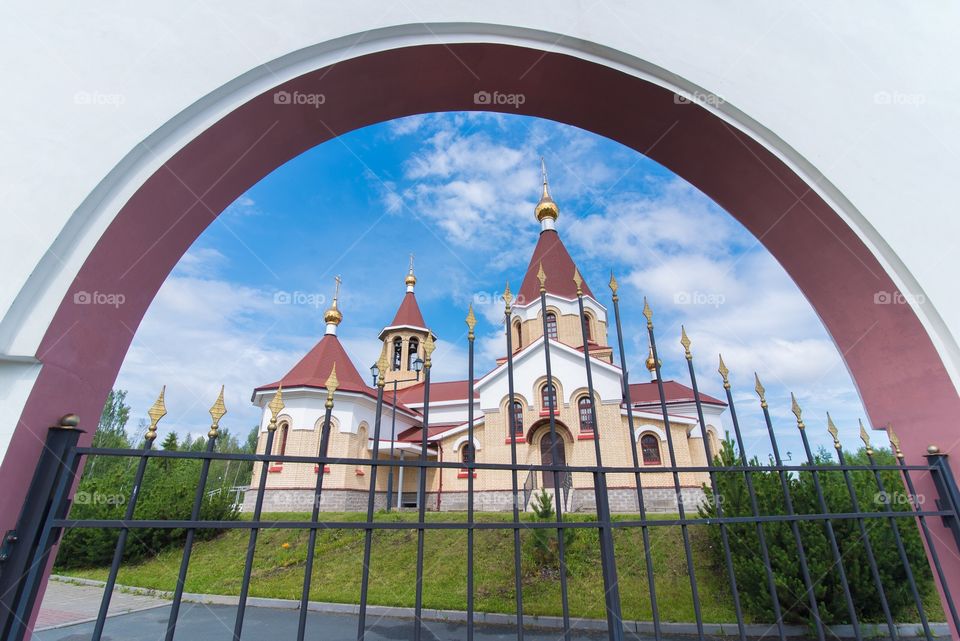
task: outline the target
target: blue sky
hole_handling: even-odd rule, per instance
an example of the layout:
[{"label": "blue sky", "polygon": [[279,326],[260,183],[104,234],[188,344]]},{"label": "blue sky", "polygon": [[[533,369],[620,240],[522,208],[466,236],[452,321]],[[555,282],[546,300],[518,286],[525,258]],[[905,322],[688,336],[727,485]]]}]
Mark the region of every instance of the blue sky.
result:
[{"label": "blue sky", "polygon": [[403,294],[408,253],[416,254],[417,296],[426,319],[440,339],[434,356],[436,381],[464,378],[466,363],[465,313],[471,301],[479,314],[477,374],[487,371],[504,351],[499,296],[507,279],[517,289],[540,230],[532,212],[539,195],[540,155],[546,159],[553,196],[561,209],[557,229],[600,302],[611,307],[607,282],[612,268],[620,281],[626,348],[633,381],[646,380],[647,333],[640,313],[644,294],[652,304],[665,377],[688,382],[679,336],[681,322],[691,336],[702,392],[723,396],[716,368],[717,352],[724,353],[749,450],[765,458],[770,450],[753,389],[753,371],[761,373],[784,450],[802,456],[788,395],[793,390],[804,408],[809,435],[815,444],[828,444],[824,412],[830,410],[848,446],[858,445],[856,419],[865,415],[855,389],[835,347],[809,304],[775,260],[735,219],[694,188],[653,161],[617,143],[572,127],[534,118],[483,113],[453,113],[416,116],[364,128],[318,146],[277,169],[232,204],[194,244],[165,283],[138,330],[115,386],[129,390],[134,429],[164,383],[169,413],[160,427],[198,434],[207,431],[207,411],[221,383],[226,385],[227,426],[244,435],[259,417],[249,401],[252,388],[280,377],[323,335],[322,313],[329,303],[335,274],[343,277],[340,337],[363,375],[379,353],[378,331],[391,320]]}]

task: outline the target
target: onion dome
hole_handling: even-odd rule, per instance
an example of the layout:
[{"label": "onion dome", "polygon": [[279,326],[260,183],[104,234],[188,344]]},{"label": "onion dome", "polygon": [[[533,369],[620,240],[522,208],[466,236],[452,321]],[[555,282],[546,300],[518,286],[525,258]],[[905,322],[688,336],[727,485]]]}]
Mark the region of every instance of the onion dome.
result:
[{"label": "onion dome", "polygon": [[559,215],[559,209],[556,203],[550,195],[545,164],[541,157],[541,166],[543,185],[541,198],[535,209],[535,214],[537,219],[541,224],[544,230],[554,228],[553,224],[557,219]]},{"label": "onion dome", "polygon": [[338,301],[341,279],[338,275],[335,280],[336,284],[335,289],[335,293],[330,307],[324,312],[324,320],[326,324],[326,334],[335,335],[337,326],[341,323],[343,316],[338,307]]}]

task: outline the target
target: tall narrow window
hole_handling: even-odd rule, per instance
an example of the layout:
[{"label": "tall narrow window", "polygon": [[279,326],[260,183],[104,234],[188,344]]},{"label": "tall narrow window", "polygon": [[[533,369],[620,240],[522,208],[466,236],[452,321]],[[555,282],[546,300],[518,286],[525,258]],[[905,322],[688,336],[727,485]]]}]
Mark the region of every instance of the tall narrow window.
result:
[{"label": "tall narrow window", "polygon": [[402,339],[398,337],[393,340],[393,347],[392,370],[397,371],[401,370],[402,358]]},{"label": "tall narrow window", "polygon": [[523,421],[523,403],[514,400],[513,407],[513,416],[514,420],[513,427],[515,436],[522,436],[524,432]]},{"label": "tall narrow window", "polygon": [[558,336],[557,321],[556,315],[552,312],[548,312],[546,317],[547,333],[548,338],[552,340],[558,340]]},{"label": "tall narrow window", "polygon": [[651,434],[646,434],[641,437],[641,446],[643,462],[646,465],[657,465],[661,464],[660,444],[658,438]]},{"label": "tall narrow window", "polygon": [[417,359],[418,355],[419,342],[417,338],[413,337],[408,340],[408,359],[407,369],[410,371],[414,371],[414,361]]},{"label": "tall narrow window", "polygon": [[464,443],[461,448],[461,459],[462,463],[466,464],[474,462],[474,446],[470,443]]},{"label": "tall narrow window", "polygon": [[591,403],[589,398],[585,396],[578,400],[578,407],[580,427],[580,431],[586,433],[592,433],[594,430],[594,426],[591,408]]},{"label": "tall narrow window", "polygon": [[285,423],[280,426],[278,437],[276,440],[276,449],[275,454],[284,457],[287,443],[288,430],[289,424]]},{"label": "tall narrow window", "polygon": [[515,351],[519,350],[522,346],[521,322],[518,320],[514,323],[515,335]]},{"label": "tall narrow window", "polygon": [[555,387],[551,384],[547,384],[542,387],[541,392],[541,414],[548,414],[552,411],[555,411],[557,406],[556,399],[556,392]]},{"label": "tall narrow window", "polygon": [[592,325],[590,316],[585,314],[583,320],[585,326],[587,339],[589,341],[593,341],[592,329]]}]

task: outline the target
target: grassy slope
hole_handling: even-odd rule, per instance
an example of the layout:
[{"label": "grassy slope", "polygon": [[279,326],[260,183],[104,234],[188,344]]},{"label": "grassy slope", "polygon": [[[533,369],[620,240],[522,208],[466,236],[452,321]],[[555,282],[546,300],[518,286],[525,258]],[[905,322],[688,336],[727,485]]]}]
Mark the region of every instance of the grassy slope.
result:
[{"label": "grassy slope", "polygon": [[[310,600],[332,602],[355,603],[359,600],[364,531],[322,528],[319,533]],[[406,530],[374,531],[368,601],[372,604],[414,606],[417,532]],[[302,588],[307,531],[264,529],[259,536],[250,593],[254,596],[299,599]],[[466,578],[466,531],[426,530],[425,540],[424,607],[465,610]],[[478,611],[514,612],[513,533],[509,530],[475,531],[475,606]],[[188,592],[235,595],[239,593],[249,531],[232,530],[213,540],[196,543],[185,588]],[[682,541],[677,527],[650,527],[658,600],[662,619],[666,621],[690,621],[694,618]],[[602,581],[596,532],[583,530],[568,549],[568,589],[571,615],[604,618]],[[624,618],[650,620],[651,614],[640,529],[617,530],[615,542]],[[724,576],[708,567],[707,532],[691,527],[697,576],[704,621],[726,622],[735,620]],[[122,567],[118,582],[124,585],[173,590],[182,552],[171,549],[144,563]],[[523,597],[525,613],[561,615],[559,579],[541,578],[533,567],[524,566]],[[70,575],[104,580],[107,568],[69,571]],[[363,520],[364,515],[353,513],[326,513],[320,518],[333,521]],[[377,520],[414,521],[416,514],[377,514]],[[509,514],[478,514],[477,521],[510,521]],[[270,514],[264,518],[278,520],[307,520],[303,514]],[[428,514],[428,520],[465,520],[463,514]],[[529,531],[520,533],[525,541]]]}]

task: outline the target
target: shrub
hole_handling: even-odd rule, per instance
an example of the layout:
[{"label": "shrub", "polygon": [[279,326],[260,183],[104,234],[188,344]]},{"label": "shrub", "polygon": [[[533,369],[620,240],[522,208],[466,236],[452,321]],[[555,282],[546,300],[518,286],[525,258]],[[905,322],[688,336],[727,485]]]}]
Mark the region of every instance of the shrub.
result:
[{"label": "shrub", "polygon": [[[551,528],[534,528],[525,545],[527,555],[539,573],[553,573],[559,571],[559,541],[555,530]],[[535,494],[531,504],[534,520],[542,522],[549,522],[554,520],[555,516],[552,497],[544,488],[539,493]],[[569,548],[573,544],[576,534],[573,528],[565,528],[563,532],[565,548]]]},{"label": "shrub", "polygon": [[[154,459],[148,464],[133,517],[139,520],[160,520],[189,519],[199,478],[200,462],[194,460]],[[71,519],[122,519],[125,513],[137,459],[128,459],[128,467],[115,467],[105,474],[83,475],[70,514]],[[56,561],[57,568],[73,568],[106,565],[111,562],[119,533],[119,529],[72,528],[63,537]],[[130,530],[125,549],[124,559],[129,562],[152,556],[169,547],[183,544],[185,533],[184,529],[144,528]],[[237,515],[232,494],[226,491],[211,493],[216,487],[209,484],[202,504],[200,518],[206,520],[233,520]],[[197,530],[197,539],[211,538],[220,532],[215,530]]]},{"label": "shrub", "polygon": [[[768,523],[763,526],[783,618],[789,622],[806,623],[812,621],[791,526],[788,522]],[[822,621],[828,624],[849,623],[845,597],[823,521],[809,521],[798,523]],[[773,621],[773,610],[755,524],[728,524],[732,557],[744,610],[760,620]],[[832,521],[858,618],[864,621],[883,621],[883,615],[857,522],[847,519]],[[915,606],[888,519],[869,518],[865,524],[891,611],[904,620],[916,620]],[[740,472],[717,472],[717,485],[724,516],[753,516],[744,474]],[[898,526],[922,597],[932,589],[932,578],[913,519],[897,518]],[[778,472],[771,471],[752,474],[760,515],[785,515],[784,498]],[[796,513],[821,513],[811,472],[789,474],[788,486]],[[852,512],[852,504],[842,471],[819,473],[821,487],[830,512]],[[878,513],[884,509],[872,471],[850,471],[861,511]],[[902,511],[911,509],[896,469],[880,472],[894,510]],[[739,465],[732,441],[728,437],[715,460],[718,466]],[[710,527],[717,570],[726,573],[718,527]],[[878,465],[895,464],[890,451],[880,450],[873,455]],[[846,457],[848,464],[857,465],[869,463],[863,449]],[[716,507],[713,503],[700,507],[701,517],[716,516]],[[814,458],[820,466],[834,462],[824,450]],[[755,457],[749,465],[760,465]]]}]

